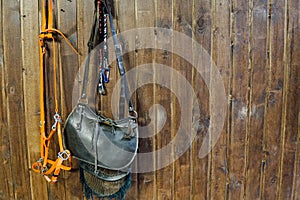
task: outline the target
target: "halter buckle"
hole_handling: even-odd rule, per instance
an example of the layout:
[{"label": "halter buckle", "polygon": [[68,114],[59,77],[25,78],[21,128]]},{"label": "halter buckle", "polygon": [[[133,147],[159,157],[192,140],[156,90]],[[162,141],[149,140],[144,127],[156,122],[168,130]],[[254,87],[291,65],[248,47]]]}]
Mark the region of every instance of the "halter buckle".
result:
[{"label": "halter buckle", "polygon": [[64,161],[68,160],[70,156],[70,153],[68,151],[64,150],[64,151],[58,153],[58,158],[62,159]]}]

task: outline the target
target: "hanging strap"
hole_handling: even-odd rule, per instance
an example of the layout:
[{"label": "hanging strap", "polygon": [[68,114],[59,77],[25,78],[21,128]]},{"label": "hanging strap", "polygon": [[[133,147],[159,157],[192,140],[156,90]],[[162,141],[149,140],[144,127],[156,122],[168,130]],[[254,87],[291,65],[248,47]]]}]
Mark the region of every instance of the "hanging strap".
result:
[{"label": "hanging strap", "polygon": [[[53,4],[52,0],[42,0],[42,21],[41,32],[39,35],[40,75],[40,152],[41,156],[39,160],[32,165],[33,172],[34,171],[42,174],[48,182],[56,182],[59,174],[61,170],[71,170],[71,159],[70,152],[63,147],[62,135],[61,118],[58,112],[59,110],[57,94],[57,80],[56,76],[57,72],[56,59],[56,55],[55,40],[53,34],[54,33],[61,35],[66,42],[77,55],[78,53],[63,33],[57,29],[53,28]],[[47,50],[45,42],[46,40],[50,40],[52,42],[53,52],[53,69],[54,73],[53,88],[54,92],[55,108],[54,123],[48,136],[46,135],[45,126],[45,104],[44,106],[45,98],[44,86],[45,72],[45,55]],[[51,140],[55,133],[58,137],[59,152],[56,159],[54,160],[49,159],[49,148]],[[63,165],[63,162],[69,160],[69,166]]]},{"label": "hanging strap", "polygon": [[109,18],[112,35],[114,44],[115,52],[117,60],[117,63],[119,71],[121,78],[121,87],[120,102],[120,106],[119,110],[120,112],[119,117],[122,118],[124,117],[125,103],[125,98],[128,104],[128,108],[129,112],[134,112],[134,108],[131,101],[130,95],[130,91],[128,86],[128,82],[126,77],[124,64],[122,56],[122,49],[117,36],[117,32],[115,27],[112,14],[110,9],[106,2],[104,2],[104,4],[106,7],[108,11]]},{"label": "hanging strap", "polygon": [[117,35],[115,26],[113,21],[113,17],[109,8],[108,9],[109,17],[111,29],[114,45],[117,61],[117,63],[120,75],[121,75],[121,84],[119,112],[119,118],[124,118],[125,103],[125,99],[127,101],[128,105],[129,112],[133,112],[134,110],[133,106],[131,102],[130,93],[128,85],[128,82],[126,77],[124,64],[123,62],[121,44],[120,46],[119,41]]},{"label": "hanging strap", "polygon": [[[113,21],[113,17],[111,13],[110,9],[105,1],[102,1],[108,13],[109,17],[110,25],[113,39],[115,52],[117,60],[118,69],[121,76],[121,81],[122,87],[121,91],[120,100],[120,114],[121,118],[123,118],[124,112],[124,100],[121,99],[125,97],[126,101],[128,102],[129,112],[134,112],[134,109],[131,102],[130,97],[130,93],[127,80],[126,78],[124,65],[122,57],[121,45],[120,45],[118,40],[115,26]],[[94,25],[93,25],[88,45],[89,50],[88,51],[88,55],[85,66],[83,83],[82,87],[81,100],[84,100],[86,103],[87,97],[86,91],[87,89],[88,77],[89,73],[90,57],[90,52],[92,51],[96,44],[97,35],[98,31],[99,23],[99,9],[101,9],[99,5],[97,0],[95,0],[95,6],[96,8],[94,12]]]},{"label": "hanging strap", "polygon": [[99,5],[98,7],[96,3],[96,8],[94,12],[94,23],[92,28],[90,37],[88,43],[88,52],[87,59],[85,63],[84,75],[82,88],[81,99],[82,100],[86,102],[87,102],[87,88],[89,72],[90,62],[91,52],[94,48],[96,44],[97,35],[98,31],[99,23],[98,19],[99,17]]}]

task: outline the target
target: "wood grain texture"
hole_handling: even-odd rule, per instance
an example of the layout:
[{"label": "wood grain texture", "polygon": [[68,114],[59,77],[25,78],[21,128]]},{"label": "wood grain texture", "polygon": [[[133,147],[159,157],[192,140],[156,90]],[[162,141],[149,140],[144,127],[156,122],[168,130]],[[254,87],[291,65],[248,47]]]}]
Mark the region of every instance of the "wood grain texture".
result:
[{"label": "wood grain texture", "polygon": [[269,199],[274,199],[278,198],[277,190],[277,186],[279,182],[279,169],[281,146],[282,138],[282,133],[281,129],[283,125],[282,123],[283,115],[283,96],[284,90],[283,86],[284,80],[284,29],[278,27],[284,27],[284,1],[274,1],[268,5],[268,45],[267,49],[268,63],[268,86],[266,100],[266,107],[265,124],[266,122],[264,141],[265,164],[264,181],[264,190],[262,198]]},{"label": "wood grain texture", "polygon": [[[151,128],[148,126],[153,119],[155,123],[155,118],[150,118],[150,109],[154,103],[154,86],[151,84],[143,85],[145,79],[153,79],[153,73],[141,73],[137,75],[137,84],[142,86],[137,90],[137,111],[139,114],[139,124],[145,132],[140,133],[149,137],[139,139],[139,152],[142,153],[148,152],[151,156],[150,165],[153,166],[153,171],[138,174],[138,187],[139,191],[145,191],[143,192],[139,192],[138,199],[155,199],[156,194],[156,188],[155,181],[156,183],[155,168],[155,155],[154,153],[156,144],[155,137],[151,136],[152,132],[150,132]],[[155,20],[153,16],[155,12],[155,6],[154,1],[140,0],[135,0],[135,6],[136,28],[151,27],[155,26]],[[140,37],[138,32],[136,35],[136,49],[139,49],[136,53],[136,61],[135,66],[137,67],[143,64],[148,64],[147,67],[153,69],[153,56],[154,51],[151,49],[143,49],[145,46],[145,41],[140,41],[141,35]],[[141,163],[138,159],[138,168],[140,168],[147,163]]]},{"label": "wood grain texture", "polygon": [[264,163],[263,144],[265,107],[265,96],[267,89],[267,80],[268,76],[267,63],[267,22],[268,18],[267,13],[267,2],[254,0],[250,4],[250,11],[249,15],[250,19],[249,27],[250,31],[249,46],[250,59],[249,57],[249,76],[250,80],[248,87],[251,88],[249,100],[248,127],[249,134],[247,144],[248,144],[247,153],[247,166],[245,192],[246,199],[257,199],[261,198],[261,194],[263,189],[262,184],[262,179]]},{"label": "wood grain texture", "polygon": [[245,169],[246,157],[245,152],[246,146],[247,130],[248,99],[248,80],[248,61],[249,57],[248,46],[249,35],[248,24],[248,5],[247,1],[232,1],[232,33],[232,56],[231,65],[232,63],[231,75],[232,81],[230,87],[232,100],[231,109],[231,125],[229,153],[229,177],[230,181],[229,186],[229,192],[228,194],[230,199],[242,199],[244,195],[245,173]]},{"label": "wood grain texture", "polygon": [[[144,49],[147,43],[137,31],[128,38],[121,36],[120,41],[124,54],[123,59],[127,71],[145,64],[155,73],[139,72],[131,82],[141,85],[131,97],[139,114],[139,124],[144,138],[140,138],[139,153],[157,151],[170,143],[176,136],[181,119],[181,105],[175,93],[169,89],[158,84],[143,84],[146,79],[156,81],[163,72],[158,69],[159,64],[169,67],[174,70],[166,79],[173,89],[181,87],[175,72],[179,72],[193,86],[197,99],[185,97],[187,113],[183,123],[193,122],[193,107],[198,100],[200,113],[196,138],[189,149],[173,163],[155,172],[156,167],[181,151],[181,142],[178,138],[170,156],[152,154],[150,163],[136,163],[141,170],[144,164],[152,166],[153,172],[133,174],[131,187],[125,198],[130,200],[209,199],[300,199],[300,95],[299,1],[287,0],[251,0],[247,1],[231,0],[190,0],[186,1],[172,0],[114,0],[114,21],[119,34],[131,29],[146,27],[155,27],[152,45],[163,49]],[[25,0],[1,1],[0,6],[0,163],[1,168],[0,199],[84,199],[76,163],[74,171],[61,173],[58,184],[47,184],[43,178],[30,170],[31,165],[39,156],[39,106],[38,37],[40,22],[41,1]],[[64,32],[81,54],[77,57],[61,38],[57,37],[57,60],[60,76],[59,98],[61,115],[65,119],[73,107],[72,88],[78,71],[87,55],[87,45],[92,24],[94,1],[63,0],[54,2],[55,10],[55,26]],[[198,157],[200,150],[208,134],[213,115],[211,108],[218,99],[210,99],[216,74],[210,73],[198,74],[196,69],[183,58],[165,49],[175,50],[180,48],[192,55],[194,61],[199,61],[202,66],[210,65],[209,61],[198,58],[208,53],[218,68],[223,80],[228,100],[228,106],[224,128],[215,146],[209,154],[202,158]],[[54,103],[53,94],[53,55],[52,42],[48,42],[46,90],[47,126],[49,130],[53,122]],[[115,60],[111,65],[111,79],[108,85],[109,95],[102,98],[98,108],[111,117],[111,99],[112,92],[119,77]],[[180,37],[172,38],[173,34],[158,28],[164,28],[183,33],[194,40],[192,45],[183,44]],[[52,143],[51,157],[57,157],[56,138]],[[197,43],[203,48],[201,52],[194,51]],[[191,133],[192,127],[186,126],[184,132]],[[161,128],[161,117],[167,117],[165,122]],[[159,105],[165,109],[154,109],[153,105]],[[180,95],[188,95],[187,91],[181,91]],[[205,83],[205,77],[212,81]]]},{"label": "wood grain texture", "polygon": [[[66,118],[68,113],[72,111],[74,105],[72,103],[72,92],[74,84],[75,77],[78,72],[78,57],[75,53],[66,42],[65,40],[61,39],[59,47],[59,56],[60,54],[59,63],[61,76],[60,77],[60,89],[62,98],[61,99],[61,114],[64,120]],[[77,49],[77,19],[77,11],[76,9],[77,5],[77,1],[58,1],[57,4],[58,15],[57,19],[58,23],[58,29],[64,33],[75,49]]]},{"label": "wood grain texture", "polygon": [[299,83],[300,71],[300,54],[299,47],[300,43],[299,24],[299,8],[300,4],[296,1],[286,1],[285,18],[285,41],[284,54],[285,76],[285,82],[284,86],[286,98],[285,103],[286,108],[285,113],[284,136],[285,137],[282,146],[281,162],[282,168],[280,172],[281,181],[279,189],[279,197],[282,199],[291,199],[293,196],[293,188],[294,176],[296,176],[295,169],[295,163],[297,163],[296,151],[298,143],[298,135],[297,131],[298,127],[298,116],[300,111],[300,107],[299,103],[300,99],[300,87]]},{"label": "wood grain texture", "polygon": [[[163,37],[164,33],[163,29],[169,29],[173,27],[173,0],[166,0],[164,1],[155,1],[156,5],[156,27],[158,28],[157,33],[156,45],[162,47],[163,49],[155,49],[155,64],[161,64],[167,67],[173,67],[173,54],[164,49],[173,49],[173,41],[166,38],[170,37],[170,35],[166,35]],[[168,145],[173,138],[173,134],[172,129],[173,124],[171,119],[172,117],[172,104],[170,100],[173,96],[169,88],[162,87],[158,85],[155,85],[155,104],[159,104],[161,106],[165,109],[166,115],[162,115],[167,118],[162,129],[158,131],[158,123],[162,123],[158,120],[160,119],[158,111],[156,111],[156,126],[155,130],[156,134],[156,151],[158,151],[165,146]],[[174,199],[174,165],[175,164],[171,163],[164,168],[157,171],[156,174],[156,199],[161,200]],[[168,159],[169,155],[158,154],[156,158],[158,167],[163,163],[165,159]],[[158,74],[163,72],[154,69],[155,73],[154,80],[157,80]],[[171,81],[168,83],[171,84]]]},{"label": "wood grain texture", "polygon": [[22,44],[21,35],[21,23],[20,6],[19,1],[2,1],[3,11],[3,28],[3,43],[4,53],[3,51],[5,66],[4,70],[5,74],[6,100],[7,116],[7,126],[4,134],[6,134],[8,138],[7,143],[9,149],[9,153],[7,158],[10,165],[8,171],[11,171],[11,177],[6,177],[8,178],[7,182],[9,186],[10,195],[6,197],[17,199],[23,199],[30,198],[30,188],[29,171],[27,150],[26,125],[24,120],[25,114],[23,80]]},{"label": "wood grain texture", "polygon": [[[175,190],[174,199],[187,199],[191,198],[191,192],[192,188],[191,181],[191,150],[190,146],[185,147],[188,139],[193,137],[192,134],[193,102],[194,100],[188,91],[189,89],[188,85],[192,84],[193,72],[193,63],[189,63],[187,59],[175,54],[173,58],[173,69],[183,77],[185,82],[181,82],[179,78],[174,73],[172,80],[172,87],[177,88],[177,94],[173,97],[174,105],[173,103],[174,113],[171,119],[174,122],[173,129],[175,139],[174,150],[174,156],[180,155],[174,164],[174,180],[175,184],[174,189]],[[186,1],[174,1],[174,15],[173,19],[174,27],[174,31],[181,33],[192,39],[192,21],[193,13],[191,12],[193,9],[193,0],[188,0]],[[182,36],[176,37],[177,33],[174,38],[174,52],[180,52],[181,47],[185,51],[186,55],[190,55],[192,59],[193,49],[191,47],[192,43],[185,43]],[[181,126],[183,130],[179,130]],[[182,96],[182,101],[179,97]]]},{"label": "wood grain texture", "polygon": [[[212,59],[217,67],[223,79],[223,83],[225,88],[226,94],[229,90],[230,60],[230,29],[228,29],[228,24],[230,24],[230,3],[227,1],[213,1],[213,30],[212,36],[213,40],[212,49]],[[210,178],[211,186],[210,190],[212,199],[224,199],[227,189],[228,167],[227,157],[228,143],[227,137],[228,135],[228,117],[229,113],[227,109],[227,116],[219,139],[212,151],[211,177]],[[211,99],[212,103],[217,102],[219,99]],[[214,83],[214,79],[217,77],[213,77],[212,85]],[[216,89],[216,86],[212,87]]]},{"label": "wood grain texture", "polygon": [[0,63],[1,71],[0,75],[1,95],[0,108],[1,106],[0,125],[0,141],[1,147],[0,160],[2,169],[0,173],[0,179],[6,181],[1,181],[0,186],[0,198],[6,199],[13,198],[13,191],[12,184],[13,182],[12,177],[12,173],[10,168],[11,164],[10,149],[9,143],[8,124],[8,118],[7,95],[7,87],[6,69],[4,57],[4,45],[3,36],[4,32],[2,27],[4,27],[3,22],[4,15],[3,10],[3,4],[0,0],[0,18],[1,16],[0,24],[1,28],[0,35]]},{"label": "wood grain texture", "polygon": [[94,1],[77,1],[77,24],[78,50],[80,52],[79,61],[79,65],[81,65],[86,57],[88,49],[87,45],[90,36],[90,32],[92,28],[93,23],[90,23],[94,20],[93,19]]},{"label": "wood grain texture", "polygon": [[300,113],[298,113],[298,141],[296,157],[295,164],[294,178],[293,187],[293,194],[292,199],[294,200],[299,199],[300,195],[300,178],[300,144],[299,146],[300,140]]},{"label": "wood grain texture", "polygon": [[[300,63],[300,48],[299,50],[300,42],[300,31],[299,10],[300,2],[289,1],[289,5],[288,10],[289,8],[288,17],[289,17],[288,24],[288,43],[286,44],[287,52],[289,56],[288,63],[291,68],[292,73],[291,74],[291,78],[289,84],[291,84],[290,89],[291,87],[290,93],[291,97],[294,102],[294,107],[289,109],[288,114],[290,111],[292,116],[298,118],[298,122],[297,125],[294,118],[289,118],[294,125],[290,127],[289,131],[291,131],[290,136],[293,136],[289,138],[294,138],[297,131],[297,142],[296,153],[295,157],[290,159],[294,159],[293,185],[291,199],[296,200],[300,200],[300,108],[299,104],[300,94],[300,71],[299,67]],[[294,141],[296,140],[290,140],[295,147]],[[289,120],[287,124],[289,126]],[[283,195],[285,192],[283,190]],[[294,87],[291,86],[294,85]]]},{"label": "wood grain texture", "polygon": [[[208,133],[208,129],[210,121],[209,98],[209,86],[204,81],[205,76],[194,71],[193,78],[193,88],[197,88],[195,90],[200,109],[200,118],[198,130],[195,140],[192,147],[192,163],[193,168],[192,173],[193,180],[192,187],[192,199],[198,200],[199,199],[209,199],[210,184],[206,184],[209,182],[210,171],[210,167],[209,156],[200,159],[198,156],[204,140]],[[203,49],[200,56],[204,57],[204,56],[207,51],[210,55],[211,50],[211,46],[212,20],[212,12],[211,1],[202,0],[200,1],[194,1],[193,24],[193,30],[195,43],[199,43]],[[195,61],[198,57],[198,52],[192,53]],[[200,65],[204,65],[208,64],[205,61],[201,61]]]},{"label": "wood grain texture", "polygon": [[[28,165],[29,167],[40,158],[40,145],[39,147],[40,138],[39,119],[40,121],[39,113],[40,111],[39,102],[39,51],[38,42],[39,26],[37,26],[35,20],[38,19],[38,4],[35,4],[35,1],[21,1],[21,14],[22,16],[21,21],[22,35],[23,67],[24,71],[23,72],[24,94],[25,110],[25,121],[27,125],[26,127],[26,131],[28,147]],[[37,174],[32,171],[30,171],[30,178],[31,199],[47,199],[47,186],[44,178],[38,174]]]}]

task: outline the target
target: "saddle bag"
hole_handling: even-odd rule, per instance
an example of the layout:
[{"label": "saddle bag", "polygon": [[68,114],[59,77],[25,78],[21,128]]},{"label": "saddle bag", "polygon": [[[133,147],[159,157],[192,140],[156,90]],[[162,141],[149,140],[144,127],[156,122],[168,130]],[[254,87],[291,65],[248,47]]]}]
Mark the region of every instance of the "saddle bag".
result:
[{"label": "saddle bag", "polygon": [[134,158],[137,152],[138,142],[137,138],[138,136],[138,132],[135,113],[121,120],[114,121],[112,119],[97,115],[87,104],[79,103],[68,117],[64,130],[65,136],[64,140],[65,144],[71,152],[73,156],[80,160],[103,168],[115,170],[127,170]]},{"label": "saddle bag", "polygon": [[[121,50],[120,50],[111,12],[104,1],[100,0],[95,0],[94,24],[88,45],[89,49],[85,65],[82,87],[81,96],[77,104],[67,118],[64,128],[64,145],[70,151],[72,156],[80,160],[80,175],[81,181],[85,189],[85,195],[87,199],[93,198],[94,195],[101,198],[106,197],[111,198],[124,199],[126,192],[130,186],[130,167],[137,153],[138,145],[138,135],[137,114],[132,105],[130,99],[130,94],[122,58]],[[120,120],[116,120],[100,115],[96,114],[95,110],[90,107],[87,102],[87,88],[89,72],[91,51],[96,45],[99,32],[99,18],[102,7],[99,5],[104,5],[109,15],[110,23],[118,66],[121,77],[122,90],[120,96]],[[124,104],[125,98],[128,104],[128,115],[124,118]],[[105,94],[104,89],[104,82],[98,82],[101,87],[101,94]],[[99,80],[103,80],[99,74]]]}]

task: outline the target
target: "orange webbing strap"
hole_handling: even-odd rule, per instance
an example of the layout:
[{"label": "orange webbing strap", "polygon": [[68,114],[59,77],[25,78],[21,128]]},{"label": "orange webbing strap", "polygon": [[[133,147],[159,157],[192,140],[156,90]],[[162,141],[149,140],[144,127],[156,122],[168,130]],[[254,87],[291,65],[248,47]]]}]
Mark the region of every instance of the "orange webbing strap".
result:
[{"label": "orange webbing strap", "polygon": [[[42,0],[42,30],[39,36],[40,70],[40,150],[41,156],[39,160],[32,165],[33,171],[41,173],[45,178],[49,182],[56,182],[59,174],[61,170],[71,170],[71,156],[69,151],[64,149],[62,135],[61,118],[58,113],[57,86],[56,76],[57,70],[56,63],[56,59],[55,40],[53,36],[53,32],[57,33],[62,36],[67,43],[77,55],[78,53],[63,33],[56,29],[52,27],[53,24],[52,7],[53,9],[52,0],[48,0],[48,13],[46,13],[45,4],[45,0]],[[44,62],[46,51],[45,40],[51,40],[53,45],[53,58],[54,82],[53,84],[54,90],[55,108],[54,123],[48,136],[46,136],[45,129],[45,124],[44,85]],[[55,161],[48,158],[49,152],[50,142],[55,133],[57,133],[60,151]],[[63,161],[69,161],[69,166],[63,165]],[[48,21],[45,20],[47,16]],[[52,166],[49,168],[47,167]]]},{"label": "orange webbing strap", "polygon": [[[52,127],[51,131],[48,137],[47,138],[45,134],[41,134],[41,146],[43,154],[39,160],[33,164],[32,168],[35,172],[39,172],[40,173],[44,176],[47,181],[52,182],[56,182],[61,169],[64,170],[71,170],[71,156],[69,151],[64,149],[62,139],[61,124],[61,120],[59,115],[55,113],[54,118],[55,121]],[[58,154],[56,161],[48,159],[49,153],[49,148],[51,140],[56,132],[58,136],[58,140],[60,151]],[[64,160],[69,162],[69,166],[63,165]],[[48,166],[52,166],[49,169]]]}]

